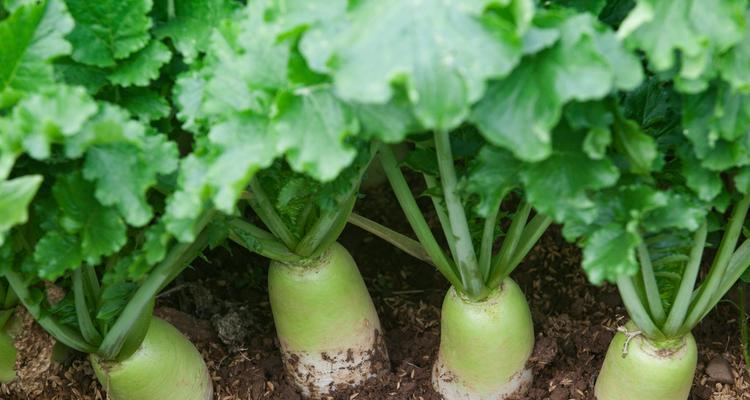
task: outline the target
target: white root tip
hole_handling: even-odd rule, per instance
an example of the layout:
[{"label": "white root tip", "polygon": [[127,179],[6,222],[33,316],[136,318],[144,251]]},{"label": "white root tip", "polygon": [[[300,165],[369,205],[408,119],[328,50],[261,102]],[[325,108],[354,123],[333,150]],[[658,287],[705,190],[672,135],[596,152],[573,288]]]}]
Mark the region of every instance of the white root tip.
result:
[{"label": "white root tip", "polygon": [[360,385],[370,378],[375,377],[381,372],[388,367],[388,358],[384,343],[380,337],[378,332],[374,330],[373,335],[356,346],[344,349],[331,350],[320,353],[313,353],[298,351],[292,351],[282,344],[282,358],[287,373],[304,397],[318,399],[337,390],[343,386],[348,388]]},{"label": "white root tip", "polygon": [[434,390],[440,394],[444,400],[505,400],[525,393],[531,385],[533,377],[531,369],[525,369],[513,375],[509,381],[489,390],[478,390],[460,379],[454,372],[449,370],[439,357],[433,368],[432,377],[432,383]]}]

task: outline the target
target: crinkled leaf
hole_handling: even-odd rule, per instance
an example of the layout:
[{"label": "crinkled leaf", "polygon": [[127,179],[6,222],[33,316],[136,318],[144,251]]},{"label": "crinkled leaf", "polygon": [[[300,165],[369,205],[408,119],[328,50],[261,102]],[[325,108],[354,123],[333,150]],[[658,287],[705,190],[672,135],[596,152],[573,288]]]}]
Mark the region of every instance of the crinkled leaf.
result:
[{"label": "crinkled leaf", "polygon": [[628,162],[631,172],[638,174],[648,174],[652,169],[654,162],[657,158],[658,154],[656,144],[654,138],[644,133],[641,128],[635,121],[626,119],[618,118],[614,125],[614,143],[619,152],[625,156]]},{"label": "crinkled leaf", "polygon": [[148,15],[152,6],[152,0],[98,0],[93,2],[84,0],[66,0],[67,5],[75,21],[75,29],[68,35],[68,39],[73,45],[72,57],[76,60],[85,64],[103,67],[113,67],[118,60],[129,56],[147,45],[150,39],[149,29],[152,23]]},{"label": "crinkled leaf", "polygon": [[275,135],[270,132],[267,120],[255,116],[238,114],[237,117],[216,125],[211,129],[205,146],[200,155],[192,154],[182,161],[180,172],[180,187],[177,193],[172,197],[168,206],[168,230],[182,240],[188,240],[194,235],[193,228],[197,218],[201,215],[205,201],[211,201],[216,208],[227,213],[232,213],[235,203],[256,172],[262,168],[268,167],[277,156],[276,148],[277,142]]},{"label": "crinkled leaf", "polygon": [[660,207],[649,212],[649,214],[644,218],[644,222],[648,224],[648,230],[657,232],[668,229],[679,229],[691,231],[697,230],[703,222],[706,216],[706,208],[693,197],[685,194],[672,192],[667,192],[666,206]]},{"label": "crinkled leaf", "polygon": [[481,216],[485,216],[498,209],[503,198],[513,189],[520,184],[518,176],[523,167],[521,162],[513,157],[509,151],[488,145],[482,148],[469,171],[466,182],[466,191],[479,195],[479,202],[476,207],[476,212]]},{"label": "crinkled leaf", "polygon": [[61,0],[48,0],[24,5],[15,10],[8,18],[0,22],[0,109],[14,103],[22,93],[35,91],[54,82],[54,70],[49,61],[71,52],[71,45],[64,39],[65,35],[73,29],[73,21]]},{"label": "crinkled leaf", "polygon": [[327,90],[305,90],[300,93],[285,97],[279,107],[279,114],[272,122],[274,131],[278,137],[277,148],[286,153],[286,157],[292,168],[299,172],[303,172],[323,181],[329,181],[336,177],[340,171],[353,161],[356,151],[346,143],[346,138],[358,132],[358,126],[350,111]]},{"label": "crinkled leaf", "polygon": [[126,109],[132,114],[144,121],[150,121],[168,117],[171,111],[170,105],[166,99],[156,92],[148,88],[131,88],[133,89],[122,90],[119,104]]},{"label": "crinkled leaf", "polygon": [[529,164],[520,171],[520,178],[526,189],[527,199],[535,208],[559,221],[564,219],[567,214],[583,212],[593,205],[587,194],[589,190],[601,189],[615,184],[619,176],[619,172],[610,159],[592,160],[582,149],[582,133],[562,129],[555,132],[557,138],[552,154],[543,161]]},{"label": "crinkled leaf", "polygon": [[666,71],[675,65],[677,51],[681,54],[680,76],[689,79],[697,78],[705,71],[715,51],[724,51],[741,40],[744,32],[744,14],[747,3],[743,0],[677,0],[671,1],[649,0],[638,0],[637,5],[620,27],[620,35],[626,36],[629,45],[643,50],[656,71]]},{"label": "crinkled leaf", "polygon": [[[200,52],[205,51],[209,44],[212,30],[225,18],[230,16],[237,8],[237,3],[231,0],[176,0],[172,2],[174,8],[166,11],[172,15],[167,15],[168,21],[163,25],[158,27],[155,32],[160,38],[169,37],[174,44],[176,49],[184,56],[188,63],[193,62]],[[163,8],[170,7],[164,3]]]},{"label": "crinkled leaf", "polygon": [[746,12],[745,23],[744,36],[737,45],[725,54],[721,55],[717,63],[718,67],[721,71],[721,75],[730,85],[734,89],[746,92],[750,90],[750,75],[747,71],[747,66],[750,65],[750,12]]},{"label": "crinkled leaf", "polygon": [[27,222],[28,217],[28,207],[35,195],[41,183],[43,178],[37,175],[30,175],[8,180],[4,180],[0,181],[0,245],[4,243],[5,235],[13,226]]},{"label": "crinkled leaf", "polygon": [[739,165],[744,165],[750,163],[750,152],[745,137],[750,128],[750,95],[736,92],[722,85],[699,95],[684,96],[683,109],[683,119],[684,133],[690,140],[693,145],[695,155],[700,159],[703,166],[712,170],[724,170]]},{"label": "crinkled leaf", "polygon": [[37,271],[38,276],[44,279],[52,281],[63,275],[68,271],[79,267],[83,260],[81,249],[81,243],[78,236],[57,231],[49,231],[42,237],[36,245],[34,252],[34,260],[37,265]]},{"label": "crinkled leaf", "polygon": [[9,139],[25,150],[32,157],[38,159],[44,159],[50,156],[50,149],[53,144],[65,142],[67,138],[78,134],[86,122],[97,110],[97,105],[87,94],[83,88],[77,87],[59,86],[45,93],[32,95],[20,102],[13,110],[12,116],[4,121],[0,119],[0,130],[6,131]]},{"label": "crinkled leaf", "polygon": [[139,146],[128,143],[115,143],[98,145],[91,148],[87,153],[83,171],[86,178],[90,180],[96,181],[96,196],[102,204],[116,206],[127,222],[135,226],[144,226],[152,217],[152,210],[146,198],[146,192],[157,183],[157,175],[172,173],[177,167],[178,152],[176,144],[167,140],[163,135],[145,136]]},{"label": "crinkled leaf", "polygon": [[622,275],[634,275],[639,269],[635,254],[635,249],[640,242],[640,237],[635,233],[616,224],[611,224],[595,232],[585,241],[582,264],[590,281],[594,284],[600,284],[605,281],[614,281]]},{"label": "crinkled leaf", "polygon": [[470,105],[482,97],[487,79],[504,76],[515,66],[521,55],[522,46],[520,35],[528,24],[532,7],[531,1],[521,0],[508,2],[508,18],[482,18],[483,2],[466,0],[456,1],[432,0],[425,1],[372,0],[359,2],[350,13],[347,25],[330,24],[326,31],[318,31],[305,37],[301,46],[303,52],[314,68],[331,69],[337,94],[345,99],[366,103],[386,103],[393,95],[392,85],[398,81],[404,82],[418,118],[428,128],[449,129],[458,125],[468,114]]},{"label": "crinkled leaf", "polygon": [[159,77],[159,71],[164,65],[170,61],[172,54],[168,47],[160,41],[152,41],[149,45],[126,59],[121,61],[108,76],[109,80],[116,85],[125,86],[146,86],[152,81]]},{"label": "crinkled leaf", "polygon": [[489,142],[512,151],[519,158],[526,161],[539,161],[549,156],[552,150],[551,130],[559,121],[563,105],[570,100],[584,101],[603,97],[616,88],[632,88],[640,82],[642,74],[638,61],[633,55],[625,54],[613,38],[613,33],[588,14],[570,16],[551,15],[537,23],[548,23],[549,19],[560,32],[561,38],[554,46],[534,55],[527,56],[509,76],[490,85],[485,96],[475,108],[472,118]]},{"label": "crinkled leaf", "polygon": [[104,206],[98,202],[94,196],[94,187],[79,174],[70,174],[59,177],[53,188],[53,195],[61,212],[60,219],[60,224],[68,234],[78,234],[80,242],[80,254],[83,259],[92,264],[98,263],[101,257],[113,254],[126,244],[126,226],[114,208]]}]

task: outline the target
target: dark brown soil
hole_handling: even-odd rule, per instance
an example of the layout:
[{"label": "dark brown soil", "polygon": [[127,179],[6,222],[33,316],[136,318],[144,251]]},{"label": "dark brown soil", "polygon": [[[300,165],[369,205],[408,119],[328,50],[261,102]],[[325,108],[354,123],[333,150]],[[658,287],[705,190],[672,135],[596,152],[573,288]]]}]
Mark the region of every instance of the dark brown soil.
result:
[{"label": "dark brown soil", "polygon": [[[300,399],[284,377],[265,289],[265,260],[235,247],[215,249],[176,282],[160,298],[157,314],[173,323],[196,343],[206,359],[214,380],[217,400]],[[535,380],[527,398],[537,400],[593,399],[592,388],[609,342],[617,326],[624,324],[625,312],[613,287],[591,287],[580,270],[580,255],[577,249],[563,240],[556,229],[550,229],[514,276],[527,295],[532,311],[537,338],[531,364],[535,371]],[[429,266],[415,260],[357,228],[348,227],[340,240],[354,256],[362,271],[380,316],[391,361],[390,372],[358,389],[336,394],[335,399],[398,400],[438,400],[430,385],[430,371],[439,340],[439,309],[447,286],[443,278]],[[19,340],[21,379],[0,388],[0,399],[107,399],[94,379],[89,363],[80,355],[72,355],[60,364],[49,362],[52,341],[26,318],[28,328]],[[694,333],[701,350],[692,399],[750,399],[750,382],[741,358],[736,307],[725,300]],[[364,197],[358,206],[358,212],[406,233],[410,232],[390,193],[384,192]],[[717,354],[729,361],[735,377],[734,385],[712,382],[704,372],[705,366]]]}]

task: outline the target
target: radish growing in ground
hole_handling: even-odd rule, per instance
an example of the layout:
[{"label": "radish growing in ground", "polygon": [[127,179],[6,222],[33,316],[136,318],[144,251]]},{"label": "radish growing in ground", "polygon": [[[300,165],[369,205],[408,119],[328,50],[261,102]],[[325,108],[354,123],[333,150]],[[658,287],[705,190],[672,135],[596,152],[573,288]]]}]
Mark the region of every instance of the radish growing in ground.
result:
[{"label": "radish growing in ground", "polygon": [[321,397],[343,387],[356,386],[389,367],[379,320],[360,274],[350,254],[336,241],[353,207],[362,175],[371,158],[370,145],[354,137],[361,131],[356,110],[340,101],[334,94],[328,78],[311,70],[299,54],[297,41],[306,28],[327,17],[326,7],[344,12],[346,2],[320,2],[320,7],[307,7],[307,3],[286,4],[269,1],[254,1],[215,31],[205,59],[178,79],[176,94],[185,128],[194,132],[198,138],[196,150],[188,157],[175,202],[169,207],[176,220],[192,224],[202,208],[193,205],[206,205],[232,216],[242,196],[264,227],[256,226],[254,219],[233,218],[227,224],[229,237],[247,248],[272,260],[269,271],[269,295],[286,372],[299,390],[306,396]]},{"label": "radish growing in ground", "polygon": [[[447,399],[503,399],[524,391],[532,376],[525,366],[533,348],[534,336],[528,306],[520,289],[508,276],[522,261],[552,220],[546,214],[533,212],[530,204],[524,200],[526,187],[532,187],[534,195],[549,184],[544,175],[559,170],[559,161],[543,164],[552,153],[550,138],[564,104],[574,99],[583,100],[601,98],[616,88],[632,88],[642,78],[637,59],[624,51],[610,30],[587,14],[578,14],[569,10],[536,11],[533,2],[520,0],[484,7],[477,3],[432,1],[360,1],[334,22],[309,29],[300,42],[302,53],[313,68],[332,77],[335,93],[358,110],[364,133],[388,143],[400,142],[411,133],[418,147],[406,164],[422,173],[447,243],[447,252],[437,243],[388,145],[381,146],[379,155],[392,187],[420,244],[356,215],[351,221],[434,265],[453,285],[444,299],[440,351],[433,370],[433,386]],[[499,250],[495,251],[503,198],[516,189],[523,189]],[[603,183],[566,179],[553,184],[571,197]],[[591,74],[557,74],[551,71],[573,59],[592,61]]]},{"label": "radish growing in ground", "polygon": [[318,398],[333,392],[342,385],[357,386],[388,368],[388,357],[378,316],[363,280],[352,257],[347,250],[336,241],[344,227],[354,205],[361,176],[370,159],[369,152],[365,150],[360,160],[330,183],[320,184],[308,177],[294,173],[281,162],[256,174],[246,198],[251,207],[268,231],[241,219],[233,219],[229,225],[230,239],[272,260],[268,274],[269,297],[286,372],[300,391],[307,396]]},{"label": "radish growing in ground", "polygon": [[[612,146],[607,146],[601,156],[617,162],[618,179],[609,187],[587,193],[587,207],[560,209],[566,236],[578,239],[583,248],[583,267],[593,283],[615,282],[631,321],[620,328],[611,343],[596,383],[595,392],[598,400],[620,400],[636,398],[647,400],[684,400],[688,398],[696,370],[698,350],[691,331],[721,300],[750,266],[750,241],[745,227],[750,200],[745,136],[749,127],[745,118],[750,97],[736,82],[718,80],[691,88],[684,78],[662,76],[654,73],[672,66],[655,62],[649,78],[637,89],[622,96],[575,110],[580,114],[569,116],[579,122],[578,129],[599,129],[612,135]],[[631,41],[650,50],[643,39],[664,15],[656,14],[655,20],[634,31]],[[725,56],[732,57],[746,49],[739,41]],[[734,26],[740,33],[748,27]]]}]

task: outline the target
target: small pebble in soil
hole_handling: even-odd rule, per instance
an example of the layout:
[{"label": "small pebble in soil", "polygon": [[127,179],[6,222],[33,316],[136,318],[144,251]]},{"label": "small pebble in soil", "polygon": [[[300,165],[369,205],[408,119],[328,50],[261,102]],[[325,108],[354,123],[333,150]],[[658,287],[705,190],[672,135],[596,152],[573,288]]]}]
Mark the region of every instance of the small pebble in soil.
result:
[{"label": "small pebble in soil", "polygon": [[550,394],[549,399],[552,400],[567,400],[569,397],[569,391],[567,388],[561,387],[556,387]]},{"label": "small pebble in soil", "polygon": [[722,383],[730,384],[734,383],[734,376],[732,368],[730,363],[724,357],[720,356],[716,356],[709,362],[707,367],[705,371],[708,376],[713,380]]}]

